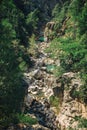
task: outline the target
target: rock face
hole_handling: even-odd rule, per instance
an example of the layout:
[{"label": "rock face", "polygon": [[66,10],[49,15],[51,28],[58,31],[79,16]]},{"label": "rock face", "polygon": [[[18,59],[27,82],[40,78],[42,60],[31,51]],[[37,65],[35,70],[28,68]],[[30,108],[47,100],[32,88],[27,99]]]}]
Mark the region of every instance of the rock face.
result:
[{"label": "rock face", "polygon": [[55,123],[56,122],[56,118],[55,113],[51,110],[50,109],[50,105],[48,101],[44,99],[44,102],[41,102],[35,99],[34,99],[31,104],[32,105],[28,106],[27,105],[29,113],[34,113],[35,115],[38,119],[40,124],[51,129],[52,130],[57,130],[57,127]]},{"label": "rock face", "polygon": [[[72,128],[77,130],[82,130],[82,129],[78,127],[79,123],[75,118],[78,117],[87,118],[87,108],[86,104],[83,103],[75,93],[76,92],[78,92],[82,84],[82,83],[78,75],[78,74],[72,72],[64,73],[61,77],[57,78],[51,73],[47,71],[47,65],[52,64],[52,65],[57,63],[56,62],[49,58],[48,54],[45,53],[44,50],[50,44],[42,42],[38,45],[40,54],[38,58],[34,59],[33,59],[35,64],[32,69],[28,72],[24,74],[29,86],[28,87],[28,92],[25,98],[25,108],[28,113],[33,114],[37,117],[40,124],[48,129],[53,130],[67,130],[68,128]],[[51,95],[52,96],[58,97],[59,101],[58,107],[51,106],[50,99]],[[59,62],[58,60],[58,64],[59,66]],[[58,113],[57,111],[58,109]]]},{"label": "rock face", "polygon": [[53,39],[53,38],[52,34],[54,30],[54,26],[57,24],[54,22],[48,22],[46,25],[44,32],[44,38],[46,42],[48,42]]},{"label": "rock face", "polygon": [[50,98],[50,96],[54,95],[53,89],[56,85],[57,87],[56,80],[56,79],[53,74],[51,74],[48,72],[47,71],[46,66],[48,63],[51,64],[53,63],[53,60],[50,59],[44,51],[45,47],[49,46],[46,44],[48,43],[41,43],[39,46],[40,50],[39,50],[41,55],[40,55],[38,59],[32,59],[35,61],[35,65],[29,72],[24,74],[25,75],[25,79],[27,80],[29,85],[28,89],[28,93],[25,98],[26,111],[29,113],[34,114],[38,119],[39,123],[45,127],[49,128],[51,130],[57,130],[57,129],[59,130],[58,125],[58,123],[56,121],[56,116],[54,112],[51,108],[49,100]]},{"label": "rock face", "polygon": [[54,39],[56,35],[56,37],[58,37],[63,36],[65,33],[66,27],[67,29],[67,24],[66,24],[68,20],[69,22],[69,19],[71,18],[67,17],[65,18],[61,21],[61,25],[60,27],[60,23],[59,23],[55,21],[51,21],[47,23],[45,28],[44,31],[44,39],[47,43],[48,42]]},{"label": "rock face", "polygon": [[86,104],[85,104],[79,100],[79,98],[75,95],[74,97],[74,92],[77,91],[79,91],[80,86],[82,85],[81,81],[77,75],[77,74],[70,72],[69,73],[65,73],[61,78],[64,82],[64,84],[62,85],[65,85],[60,87],[62,87],[64,91],[63,92],[63,96],[62,100],[63,99],[62,103],[58,117],[58,120],[60,124],[62,130],[64,126],[66,128],[72,127],[70,128],[77,129],[81,129],[79,128],[78,128],[78,124],[79,122],[75,120],[75,117],[78,117],[87,118],[87,109]]}]

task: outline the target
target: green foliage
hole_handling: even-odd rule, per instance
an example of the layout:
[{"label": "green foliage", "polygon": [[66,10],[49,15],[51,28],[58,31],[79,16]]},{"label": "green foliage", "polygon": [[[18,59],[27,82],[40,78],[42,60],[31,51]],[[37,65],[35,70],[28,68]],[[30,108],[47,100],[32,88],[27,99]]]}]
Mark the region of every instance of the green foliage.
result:
[{"label": "green foliage", "polygon": [[2,30],[1,31],[1,38],[0,39],[4,41],[6,39],[5,43],[7,41],[13,40],[11,39],[15,39],[16,35],[16,33],[12,25],[9,20],[10,19],[2,19],[1,22],[0,26]]},{"label": "green foliage", "polygon": [[38,122],[37,118],[34,118],[26,114],[14,113],[10,114],[8,115],[10,116],[4,116],[4,117],[0,119],[0,128],[8,127],[11,123],[17,124],[20,123],[32,125],[39,123]]},{"label": "green foliage", "polygon": [[59,47],[62,51],[60,58],[61,62],[61,65],[67,70],[71,70],[78,71],[82,69],[86,69],[84,68],[86,64],[86,50],[84,45],[79,44],[79,41],[74,41],[73,39],[73,41],[69,39],[67,40],[68,39],[64,39],[64,40]]},{"label": "green foliage", "polygon": [[27,69],[27,65],[25,61],[22,61],[19,66],[19,67],[21,70],[22,71],[26,71]]},{"label": "green foliage", "polygon": [[37,29],[38,19],[39,21],[38,16],[38,10],[37,9],[35,10],[34,11],[29,13],[26,18],[26,23],[27,29],[31,36],[33,34],[31,33],[35,33],[33,32]]},{"label": "green foliage", "polygon": [[72,16],[72,20],[73,19],[76,24],[77,22],[78,28],[78,32],[79,30],[80,35],[82,35],[86,33],[87,33],[87,12],[86,14],[87,10],[87,2],[82,0],[73,0],[70,5],[69,8],[69,12],[70,12]]},{"label": "green foliage", "polygon": [[52,12],[52,16],[56,18],[58,18],[59,14],[61,10],[61,6],[58,4],[57,3]]},{"label": "green foliage", "polygon": [[62,33],[62,29],[61,29],[64,22],[67,17],[68,8],[69,4],[69,1],[66,2],[65,0],[65,2],[61,4],[61,3],[56,4],[56,5],[53,10],[52,13],[53,19],[51,20],[55,21],[55,23],[52,33],[53,38],[54,38],[60,35],[64,33],[65,32]]},{"label": "green foliage", "polygon": [[29,124],[29,125],[33,125],[38,123],[38,120],[35,118],[30,117],[32,116],[22,114],[18,114],[17,117],[20,123]]},{"label": "green foliage", "polygon": [[[1,17],[0,26],[0,62],[0,124],[3,126],[7,125],[12,122],[15,122],[12,120],[15,120],[12,115],[21,110],[20,105],[23,100],[25,92],[25,89],[22,83],[22,75],[21,71],[19,67],[20,62],[19,60],[20,54],[18,51],[18,42],[16,29],[17,25],[17,10],[12,0],[7,1],[7,2],[4,0],[1,2],[0,13],[0,19]],[[15,116],[14,117],[15,119]]]},{"label": "green foliage", "polygon": [[79,128],[87,128],[87,119],[83,118],[79,116],[77,116],[76,115],[75,120],[79,122],[78,127]]},{"label": "green foliage", "polygon": [[66,1],[65,3],[61,5],[62,4],[56,4],[56,5],[52,12],[53,20],[54,20],[59,23],[63,21],[66,16],[66,14],[68,7],[68,3]]},{"label": "green foliage", "polygon": [[[87,31],[87,2],[82,0],[73,0],[70,2],[64,3],[64,4],[60,6],[61,5],[56,5],[56,6],[53,11],[53,19],[57,21],[55,22],[59,24],[56,24],[56,33],[58,29],[59,30],[63,30],[61,29],[63,28],[62,23],[65,27],[66,26],[65,34],[64,35],[60,37],[56,35],[55,37],[57,37],[51,42],[50,46],[46,51],[50,54],[51,58],[56,59],[54,60],[59,59],[60,61],[60,66],[56,67],[54,71],[54,72],[57,76],[61,76],[64,72],[69,72],[71,71],[76,72],[80,72],[80,76],[81,76],[83,82],[83,86],[81,86],[79,91],[75,91],[74,94],[75,97],[76,95],[79,99],[80,98],[87,103],[86,101],[87,99],[87,92],[86,94],[87,88],[87,72],[86,74],[87,68]],[[68,19],[68,21],[65,20]],[[61,21],[61,26],[60,24]],[[68,18],[69,16],[69,20]]]},{"label": "green foliage", "polygon": [[[31,24],[33,27],[36,27],[38,21],[38,17],[37,17],[38,10],[34,10],[33,12],[30,13],[30,14],[28,14],[27,18],[26,18],[26,22],[28,26],[28,24]],[[31,24],[32,23],[32,24]]]},{"label": "green foliage", "polygon": [[1,43],[0,48],[1,52],[0,53],[0,69],[1,67],[0,71],[1,75],[0,76],[0,90],[1,88],[0,95],[2,107],[1,110],[3,115],[3,112],[8,115],[8,113],[15,111],[19,110],[18,109],[18,106],[20,109],[20,103],[18,103],[22,100],[23,96],[24,90],[22,87],[21,80],[21,75],[22,77],[20,70],[18,66],[19,65],[18,60],[17,62],[18,57],[15,53],[15,52],[14,48],[10,45],[5,45]]},{"label": "green foliage", "polygon": [[59,99],[55,96],[52,95],[49,100],[50,100],[51,107],[52,106],[58,108],[59,104]]},{"label": "green foliage", "polygon": [[7,115],[3,116],[3,118],[0,118],[0,129],[5,128],[7,128],[11,122],[12,123],[17,124],[19,122],[17,118],[17,115],[14,113],[10,114],[9,112],[9,116],[5,116]]},{"label": "green foliage", "polygon": [[78,91],[74,89],[72,93],[71,92],[71,97],[75,99],[76,97],[79,101],[83,101],[85,98],[85,93],[84,95],[85,90],[84,92],[85,87],[84,86],[80,86],[80,90],[78,90]]},{"label": "green foliage", "polygon": [[35,35],[33,33],[30,39],[29,37],[30,45],[28,51],[30,55],[35,57],[38,56],[37,45],[35,39]]},{"label": "green foliage", "polygon": [[59,55],[58,56],[59,52],[59,47],[58,47],[60,43],[58,42],[58,38],[55,38],[51,43],[49,48],[45,48],[47,49],[45,51],[50,54],[50,57],[54,59],[57,59]]},{"label": "green foliage", "polygon": [[[22,98],[21,92],[20,94],[19,90],[23,88],[21,88],[21,82],[20,84],[21,79],[21,75],[20,70],[18,66],[19,64],[17,60],[18,59],[18,55],[16,55],[15,50],[11,42],[11,41],[13,38],[13,33],[11,36],[10,31],[12,30],[8,30],[7,37],[6,36],[6,32],[3,33],[5,34],[1,37],[0,42],[1,40],[0,47],[0,69],[1,67],[0,74],[1,72],[0,79],[0,83],[1,93],[0,91],[1,102],[2,102],[4,106],[5,104],[5,108],[6,114],[8,111],[12,112],[14,108],[15,110],[16,105],[20,106],[19,105],[18,101]],[[8,25],[10,25],[9,23],[6,27],[2,26],[2,31],[6,29],[7,29]],[[15,95],[16,94],[18,93],[20,95]],[[13,94],[14,92],[14,95]],[[3,110],[4,112],[4,109]]]},{"label": "green foliage", "polygon": [[[80,30],[80,35],[86,34],[87,36],[87,1],[84,5],[84,6],[81,12],[80,17],[78,20],[79,21],[78,25]],[[84,26],[83,27],[83,25],[84,25]]]},{"label": "green foliage", "polygon": [[65,71],[61,66],[56,66],[53,73],[54,73],[55,77],[61,77],[62,75]]},{"label": "green foliage", "polygon": [[79,120],[79,127],[82,128],[87,128],[87,119],[82,118],[80,119]]},{"label": "green foliage", "polygon": [[[47,51],[51,53],[51,55],[50,53],[51,57],[55,59],[55,58],[58,59],[56,58],[60,59],[60,66],[56,66],[54,70],[54,74],[59,77],[60,75],[61,77],[64,72],[72,71],[75,72],[80,72],[81,74],[81,76],[84,80],[84,85],[85,83],[84,87],[82,87],[81,86],[80,91],[74,93],[74,96],[82,99],[83,99],[85,102],[87,98],[86,94],[87,95],[85,92],[86,92],[87,88],[86,86],[87,76],[86,72],[87,68],[87,55],[86,57],[87,53],[86,46],[85,44],[81,44],[78,39],[77,41],[69,38],[60,38],[53,40],[53,41]],[[84,39],[83,37],[82,39]],[[81,41],[82,43],[82,40]]]},{"label": "green foliage", "polygon": [[66,129],[69,130],[77,130],[75,127],[74,129],[70,127]]}]

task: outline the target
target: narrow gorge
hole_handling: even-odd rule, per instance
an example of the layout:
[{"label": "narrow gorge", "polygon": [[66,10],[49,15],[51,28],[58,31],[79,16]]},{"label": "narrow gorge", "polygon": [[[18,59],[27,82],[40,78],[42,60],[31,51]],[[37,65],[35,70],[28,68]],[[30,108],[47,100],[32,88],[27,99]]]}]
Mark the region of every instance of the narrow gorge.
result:
[{"label": "narrow gorge", "polygon": [[85,0],[21,0],[8,0],[10,1],[1,0],[0,3],[0,53],[0,130],[87,130],[87,1]]},{"label": "narrow gorge", "polygon": [[[25,76],[25,78],[29,86],[28,87],[28,92],[25,98],[25,106],[26,111],[30,113],[32,115],[33,113],[35,117],[36,116],[40,124],[41,125],[51,130],[64,130],[70,128],[70,127],[77,130],[79,121],[76,121],[75,117],[80,117],[86,118],[87,116],[87,106],[79,101],[78,99],[73,96],[73,91],[76,90],[78,91],[81,85],[82,85],[81,80],[77,74],[72,72],[65,73],[60,77],[54,77],[56,76],[52,73],[54,68],[52,67],[56,65],[58,65],[59,67],[60,63],[59,60],[56,61],[52,59],[49,56],[49,52],[48,55],[45,51],[46,48],[48,48],[50,43],[42,42],[38,44],[38,47],[39,57],[35,59],[33,59],[34,61],[34,65],[29,72],[24,74]],[[79,130],[82,130],[82,128],[79,128]],[[50,67],[49,69],[48,71],[48,67]],[[85,127],[84,130],[86,130]]]}]

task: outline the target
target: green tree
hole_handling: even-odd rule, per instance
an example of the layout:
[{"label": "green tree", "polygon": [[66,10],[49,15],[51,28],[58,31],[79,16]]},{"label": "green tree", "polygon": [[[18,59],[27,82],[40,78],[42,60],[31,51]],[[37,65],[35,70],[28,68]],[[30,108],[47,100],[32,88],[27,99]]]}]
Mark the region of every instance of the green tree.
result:
[{"label": "green tree", "polygon": [[35,10],[30,12],[26,17],[26,23],[27,31],[28,31],[30,36],[34,33],[37,28],[39,18],[38,17],[38,12],[39,14],[38,9]]},{"label": "green tree", "polygon": [[[13,16],[17,16],[16,15],[14,11],[15,10],[16,10],[15,6],[11,0],[8,2],[7,2],[3,0],[0,6],[1,6],[0,11],[0,15],[1,19],[0,24],[0,58],[0,124],[3,125],[8,125],[7,119],[9,118],[12,113],[16,113],[16,112],[20,111],[20,105],[23,100],[24,94],[24,88],[22,84],[22,74],[19,67],[20,62],[19,61],[19,53],[17,53],[17,49],[16,44],[12,44],[15,42],[17,42],[17,38],[16,40],[17,34],[15,28],[16,25],[14,24],[18,21],[14,22],[14,17],[16,21],[17,19]],[[13,13],[12,11],[13,9]]]}]

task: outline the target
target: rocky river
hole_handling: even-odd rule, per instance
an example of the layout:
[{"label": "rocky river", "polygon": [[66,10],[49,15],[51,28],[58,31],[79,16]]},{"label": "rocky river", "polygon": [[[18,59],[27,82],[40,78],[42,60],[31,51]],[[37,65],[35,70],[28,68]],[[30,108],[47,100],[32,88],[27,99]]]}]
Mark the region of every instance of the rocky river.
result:
[{"label": "rocky river", "polygon": [[[43,130],[47,129],[52,130],[67,130],[71,128],[81,130],[83,129],[78,127],[79,123],[79,122],[75,120],[75,117],[80,117],[86,118],[87,116],[87,107],[84,103],[80,101],[75,97],[73,97],[73,90],[79,91],[79,89],[82,84],[82,83],[78,75],[78,74],[71,72],[65,73],[61,76],[63,77],[55,77],[53,73],[52,73],[55,65],[60,66],[60,62],[58,59],[55,61],[48,56],[50,55],[45,52],[46,47],[47,48],[48,48],[50,43],[48,43],[42,42],[38,44],[38,50],[39,54],[38,58],[33,58],[34,64],[34,66],[28,71],[30,72],[25,73],[25,78],[28,83],[28,92],[25,98],[26,110],[28,112],[32,115],[33,113],[35,117],[37,117],[39,124],[44,127]],[[50,100],[51,98],[52,97],[57,97],[53,100]],[[55,101],[57,102],[54,104],[51,103]],[[86,130],[85,127],[84,130]],[[49,67],[50,69],[47,68]]]},{"label": "rocky river", "polygon": [[50,104],[50,102],[49,100],[52,95],[54,95],[53,88],[57,85],[55,76],[51,73],[47,71],[47,65],[51,65],[55,63],[54,62],[52,59],[51,60],[45,51],[44,50],[47,46],[48,48],[48,43],[45,43],[43,42],[38,44],[39,48],[39,54],[40,54],[38,58],[34,59],[34,65],[29,72],[25,73],[25,79],[27,82],[29,86],[28,87],[28,93],[25,98],[26,108],[28,113],[29,112],[30,114],[34,114],[37,118],[40,124],[45,127],[49,128],[51,130],[59,130],[58,126],[57,117]]},{"label": "rocky river", "polygon": [[56,61],[52,59],[49,56],[49,52],[48,55],[45,51],[46,48],[48,48],[50,43],[43,42],[39,42],[37,46],[38,46],[38,57],[32,57],[33,65],[28,71],[24,73],[24,80],[27,82],[28,86],[26,94],[24,100],[23,112],[27,115],[37,118],[38,122],[38,124],[30,126],[29,126],[25,124],[21,124],[18,128],[18,125],[16,128],[12,126],[9,127],[8,130],[72,130],[87,130],[86,128],[79,127],[79,120],[76,120],[76,116],[77,117],[87,118],[87,106],[73,94],[76,90],[78,92],[80,87],[82,84],[82,82],[80,78],[77,73],[69,72],[65,73],[60,77],[55,77],[53,72],[54,68],[55,65],[60,66],[60,61],[57,59]]}]

